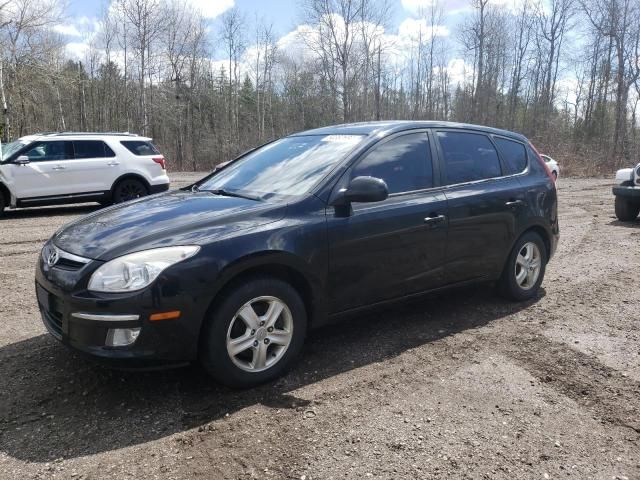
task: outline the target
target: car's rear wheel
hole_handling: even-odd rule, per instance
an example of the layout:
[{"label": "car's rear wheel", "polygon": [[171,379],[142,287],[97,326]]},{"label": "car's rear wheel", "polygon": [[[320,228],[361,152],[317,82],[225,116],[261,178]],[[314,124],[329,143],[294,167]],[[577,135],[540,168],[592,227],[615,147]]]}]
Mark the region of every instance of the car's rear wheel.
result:
[{"label": "car's rear wheel", "polygon": [[5,205],[6,207],[6,202],[4,193],[0,190],[0,217],[2,217],[4,213]]},{"label": "car's rear wheel", "polygon": [[499,291],[508,298],[515,301],[522,301],[530,299],[536,296],[544,277],[547,260],[547,253],[545,245],[540,235],[534,232],[527,232],[517,241],[508,258],[499,283]]},{"label": "car's rear wheel", "polygon": [[307,316],[304,303],[295,289],[287,283],[276,278],[266,277],[255,277],[245,282],[235,284],[221,299],[216,299],[219,303],[208,319],[201,340],[200,357],[204,368],[218,381],[231,387],[244,388],[254,386],[275,379],[284,373],[292,364],[302,349],[307,327]]},{"label": "car's rear wheel", "polygon": [[142,181],[132,178],[128,178],[119,182],[114,189],[112,199],[114,203],[120,203],[145,196],[149,194],[147,187]]},{"label": "car's rear wheel", "polygon": [[615,213],[617,218],[621,221],[633,221],[637,218],[640,211],[640,203],[635,203],[623,197],[617,196],[615,198]]}]

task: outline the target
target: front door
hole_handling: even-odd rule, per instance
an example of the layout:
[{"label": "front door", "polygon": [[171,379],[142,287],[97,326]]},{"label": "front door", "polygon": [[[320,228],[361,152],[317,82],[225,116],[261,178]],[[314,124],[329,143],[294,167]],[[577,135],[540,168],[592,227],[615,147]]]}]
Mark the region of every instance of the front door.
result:
[{"label": "front door", "polygon": [[370,203],[353,203],[351,215],[340,217],[331,206],[327,210],[329,247],[329,286],[330,312],[334,313],[437,287],[442,283],[447,229],[447,208],[446,199],[440,188],[434,185],[432,154],[427,132],[423,131],[396,136],[375,145],[345,174],[350,179],[360,176],[370,176],[383,179],[387,183],[390,195],[385,201]]},{"label": "front door", "polygon": [[65,174],[73,160],[73,147],[70,141],[51,140],[38,142],[20,155],[29,157],[29,162],[23,165],[13,164],[6,165],[13,180],[15,194],[18,199],[63,195],[68,193],[69,187]]}]

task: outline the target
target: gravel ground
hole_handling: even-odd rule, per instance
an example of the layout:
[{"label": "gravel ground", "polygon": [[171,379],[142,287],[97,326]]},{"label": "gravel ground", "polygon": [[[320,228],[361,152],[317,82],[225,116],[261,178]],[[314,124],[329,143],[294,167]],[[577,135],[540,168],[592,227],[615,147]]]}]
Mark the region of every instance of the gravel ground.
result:
[{"label": "gravel ground", "polygon": [[[95,209],[87,206],[10,211],[0,223],[0,280],[4,287],[0,307],[0,479],[52,478],[223,479],[266,478],[285,479],[376,478],[532,478],[625,479],[640,478],[640,281],[640,221],[625,225],[615,220],[609,180],[561,179],[559,185],[562,238],[559,249],[549,266],[539,299],[519,305],[500,300],[488,286],[461,290],[366,314],[312,333],[298,367],[278,382],[248,391],[232,391],[212,383],[197,367],[144,373],[113,372],[87,362],[46,335],[37,310],[33,286],[33,270],[41,245],[60,225]],[[185,184],[194,174],[174,174],[174,185]]]}]

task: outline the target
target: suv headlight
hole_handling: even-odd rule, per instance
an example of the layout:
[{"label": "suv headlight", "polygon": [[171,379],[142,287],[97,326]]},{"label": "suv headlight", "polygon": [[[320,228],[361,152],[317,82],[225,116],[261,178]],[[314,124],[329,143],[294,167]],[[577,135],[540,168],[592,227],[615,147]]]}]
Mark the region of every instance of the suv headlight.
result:
[{"label": "suv headlight", "polygon": [[153,282],[161,272],[170,266],[193,256],[199,251],[200,246],[177,246],[152,249],[125,255],[112,260],[99,267],[92,275],[87,289],[98,292],[129,292],[144,288]]}]

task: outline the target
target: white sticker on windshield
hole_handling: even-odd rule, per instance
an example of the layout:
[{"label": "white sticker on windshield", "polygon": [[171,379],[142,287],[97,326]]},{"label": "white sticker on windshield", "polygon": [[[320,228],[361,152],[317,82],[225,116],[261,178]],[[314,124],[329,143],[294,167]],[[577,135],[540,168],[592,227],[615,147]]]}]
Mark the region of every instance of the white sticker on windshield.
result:
[{"label": "white sticker on windshield", "polygon": [[328,135],[322,138],[323,143],[324,142],[352,142],[358,139],[360,137],[356,135],[343,135],[335,134],[333,135]]}]

